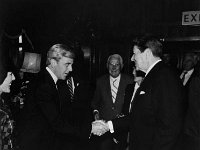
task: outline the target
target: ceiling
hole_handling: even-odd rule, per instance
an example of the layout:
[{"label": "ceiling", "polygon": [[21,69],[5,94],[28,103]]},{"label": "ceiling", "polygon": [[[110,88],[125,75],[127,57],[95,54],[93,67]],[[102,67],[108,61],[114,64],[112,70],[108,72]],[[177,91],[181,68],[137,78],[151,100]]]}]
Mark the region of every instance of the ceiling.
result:
[{"label": "ceiling", "polygon": [[[1,16],[0,15],[5,32],[11,35],[15,35],[20,33],[23,28],[34,44],[35,45],[41,45],[61,40],[76,40],[86,42],[93,40],[97,40],[118,39],[127,38],[148,32],[156,34],[165,37],[186,34],[190,32],[186,27],[181,27],[181,15],[182,11],[195,10],[199,9],[200,3],[198,0],[186,1],[188,0],[53,0],[1,0],[0,4]],[[194,31],[192,33],[199,33],[199,27],[192,27]]]}]

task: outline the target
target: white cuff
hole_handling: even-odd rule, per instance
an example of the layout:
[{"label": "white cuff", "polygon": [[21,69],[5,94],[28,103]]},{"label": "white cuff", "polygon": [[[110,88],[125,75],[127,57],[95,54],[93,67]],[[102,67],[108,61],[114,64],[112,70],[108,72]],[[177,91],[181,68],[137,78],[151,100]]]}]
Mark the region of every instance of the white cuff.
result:
[{"label": "white cuff", "polygon": [[112,121],[108,121],[107,124],[108,122],[108,126],[109,128],[111,133],[114,133],[113,125]]},{"label": "white cuff", "polygon": [[99,111],[97,110],[93,110],[93,113],[99,113]]}]

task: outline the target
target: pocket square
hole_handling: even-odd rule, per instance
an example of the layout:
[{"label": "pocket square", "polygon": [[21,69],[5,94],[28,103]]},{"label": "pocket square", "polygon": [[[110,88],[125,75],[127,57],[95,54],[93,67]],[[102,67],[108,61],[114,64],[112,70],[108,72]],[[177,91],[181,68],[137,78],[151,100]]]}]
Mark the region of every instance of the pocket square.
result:
[{"label": "pocket square", "polygon": [[145,92],[144,91],[140,91],[140,95],[145,94]]}]

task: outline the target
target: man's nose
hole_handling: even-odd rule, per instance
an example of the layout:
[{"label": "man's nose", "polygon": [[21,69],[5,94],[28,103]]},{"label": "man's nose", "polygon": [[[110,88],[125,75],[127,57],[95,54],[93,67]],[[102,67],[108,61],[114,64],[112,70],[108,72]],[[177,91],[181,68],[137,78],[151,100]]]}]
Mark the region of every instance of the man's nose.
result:
[{"label": "man's nose", "polygon": [[12,80],[15,80],[16,79],[14,75],[12,73]]},{"label": "man's nose", "polygon": [[135,61],[135,56],[133,55],[132,54],[131,61]]}]

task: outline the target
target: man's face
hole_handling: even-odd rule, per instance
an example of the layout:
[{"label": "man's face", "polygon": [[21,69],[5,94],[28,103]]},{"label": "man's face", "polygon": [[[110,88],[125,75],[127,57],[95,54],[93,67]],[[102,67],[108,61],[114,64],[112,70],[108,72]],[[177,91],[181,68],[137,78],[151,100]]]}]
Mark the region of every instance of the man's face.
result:
[{"label": "man's face", "polygon": [[142,54],[141,52],[136,45],[135,47],[134,45],[133,50],[133,54],[131,60],[132,61],[134,61],[135,62],[136,70],[140,70],[146,72],[148,68],[147,58],[146,51],[146,49]]},{"label": "man's face", "polygon": [[12,72],[8,72],[7,75],[7,76],[4,81],[1,85],[1,87],[2,91],[6,93],[10,93],[10,87],[13,80],[15,80],[15,77]]},{"label": "man's face", "polygon": [[192,56],[188,55],[186,55],[183,62],[183,66],[184,70],[189,71],[190,70],[194,67],[195,63],[194,62],[194,58]]},{"label": "man's face", "polygon": [[55,67],[55,73],[58,79],[65,80],[67,76],[72,70],[73,59],[71,58],[66,57],[62,57],[57,63]]},{"label": "man's face", "polygon": [[120,73],[121,69],[120,63],[118,59],[114,58],[111,58],[109,63],[108,66],[109,74],[114,78],[118,77]]}]

